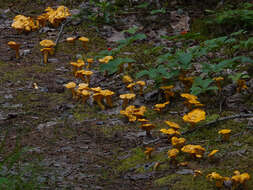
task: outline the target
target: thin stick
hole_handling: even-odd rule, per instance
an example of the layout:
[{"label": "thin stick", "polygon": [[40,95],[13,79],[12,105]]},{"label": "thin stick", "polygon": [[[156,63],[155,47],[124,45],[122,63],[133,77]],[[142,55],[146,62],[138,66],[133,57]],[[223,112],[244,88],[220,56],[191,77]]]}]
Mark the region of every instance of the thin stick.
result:
[{"label": "thin stick", "polygon": [[60,39],[65,25],[69,23],[71,20],[72,19],[66,19],[62,24],[59,32],[57,38],[55,42],[55,50],[57,46]]},{"label": "thin stick", "polygon": [[200,129],[207,127],[211,127],[216,125],[215,124],[221,121],[222,121],[238,118],[242,118],[253,117],[253,114],[236,114],[238,115],[234,115],[220,118],[213,121],[207,123],[201,126],[188,130],[182,133],[182,135],[188,134]]}]

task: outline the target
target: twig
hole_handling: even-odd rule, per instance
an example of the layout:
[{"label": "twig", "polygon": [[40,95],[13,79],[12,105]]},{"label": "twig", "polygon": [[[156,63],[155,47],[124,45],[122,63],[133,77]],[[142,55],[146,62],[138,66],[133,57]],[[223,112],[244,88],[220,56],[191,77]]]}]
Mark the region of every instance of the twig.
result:
[{"label": "twig", "polygon": [[213,126],[217,123],[221,121],[222,121],[238,118],[242,118],[253,117],[253,114],[239,114],[230,116],[226,117],[223,117],[207,123],[203,125],[192,129],[184,132],[183,131],[182,135],[188,134],[200,129],[207,127],[209,127]]},{"label": "twig", "polygon": [[55,42],[55,50],[57,46],[60,39],[65,25],[69,23],[71,20],[72,19],[66,19],[62,24],[59,32]]}]

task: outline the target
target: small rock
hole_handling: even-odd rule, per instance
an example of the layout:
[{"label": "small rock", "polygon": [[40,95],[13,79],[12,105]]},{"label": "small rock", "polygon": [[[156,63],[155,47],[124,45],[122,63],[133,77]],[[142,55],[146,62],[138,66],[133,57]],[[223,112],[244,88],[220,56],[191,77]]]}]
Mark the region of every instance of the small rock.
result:
[{"label": "small rock", "polygon": [[183,169],[178,171],[177,170],[176,174],[180,174],[184,175],[189,174],[194,174],[194,171],[191,169]]},{"label": "small rock", "polygon": [[59,60],[56,58],[51,58],[47,60],[49,61],[47,62],[52,63],[59,63]]},{"label": "small rock", "polygon": [[56,30],[55,29],[47,27],[44,27],[40,29],[39,32],[40,33],[52,32]]},{"label": "small rock", "polygon": [[43,130],[45,128],[51,127],[57,125],[58,123],[59,122],[51,121],[43,124],[39,124],[37,128],[39,130]]},{"label": "small rock", "polygon": [[31,53],[31,50],[30,49],[26,49],[22,51],[20,51],[20,55],[23,56],[25,56]]},{"label": "small rock", "polygon": [[7,99],[13,99],[13,95],[11,94],[7,95],[5,95],[4,98]]}]

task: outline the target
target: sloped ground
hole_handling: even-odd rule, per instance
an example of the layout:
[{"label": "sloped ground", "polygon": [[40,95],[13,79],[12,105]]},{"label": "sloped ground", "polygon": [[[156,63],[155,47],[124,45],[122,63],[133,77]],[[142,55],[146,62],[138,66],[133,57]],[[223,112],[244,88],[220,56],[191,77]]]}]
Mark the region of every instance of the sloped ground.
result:
[{"label": "sloped ground", "polygon": [[[37,183],[41,182],[45,189],[137,189],[175,189],[179,190],[188,189],[214,189],[214,185],[205,179],[206,174],[216,171],[224,175],[231,176],[234,170],[247,172],[253,177],[253,171],[251,167],[253,163],[253,156],[252,121],[245,119],[239,119],[224,121],[209,129],[200,130],[186,135],[187,142],[193,144],[199,144],[206,148],[208,153],[215,148],[221,150],[215,160],[193,160],[180,154],[178,161],[189,161],[188,166],[178,166],[170,164],[167,158],[167,151],[171,148],[166,137],[162,136],[159,132],[160,128],[164,127],[163,120],[171,120],[183,125],[181,118],[184,114],[182,101],[178,98],[174,99],[167,111],[160,115],[149,109],[147,116],[157,127],[152,133],[153,138],[147,138],[136,124],[131,124],[118,115],[119,107],[104,111],[100,111],[96,104],[84,105],[71,99],[71,94],[64,89],[63,84],[76,79],[72,75],[69,62],[75,59],[76,55],[84,50],[78,46],[72,47],[63,40],[74,33],[81,34],[90,38],[92,43],[88,46],[88,55],[92,56],[97,52],[110,46],[92,29],[82,28],[86,25],[66,27],[55,55],[50,59],[47,65],[41,64],[41,55],[39,49],[39,41],[46,38],[55,39],[58,34],[59,30],[50,30],[46,32],[32,32],[28,34],[19,34],[10,28],[10,22],[6,21],[1,25],[0,32],[0,89],[0,116],[1,138],[5,143],[1,158],[4,158],[17,147],[28,147],[27,151],[22,158],[22,164],[14,165],[12,172],[17,172],[17,167],[22,169],[25,164],[34,163],[39,168],[35,170]],[[97,71],[97,64],[92,68],[95,73],[91,80],[91,86],[95,87],[99,85],[115,91],[117,95],[127,91],[120,80],[121,75],[116,75],[106,78]],[[252,103],[243,100],[250,96],[247,94],[239,96],[239,101],[235,102],[236,107],[241,109],[228,108],[226,103],[222,108],[221,116],[226,116],[238,113],[252,113]],[[201,101],[206,102],[207,121],[217,119],[220,103],[219,97],[211,96],[203,97]],[[6,46],[9,40],[17,41],[22,44],[22,52],[25,52],[18,61],[15,57],[15,53]],[[225,143],[221,141],[217,134],[218,130],[229,127],[233,132],[230,142]],[[151,160],[146,160],[143,149],[148,146],[156,148]],[[145,105],[150,108],[155,103],[139,96],[134,104]],[[192,172],[197,169],[202,171],[204,175],[193,179]],[[24,170],[27,179],[32,176],[31,171]],[[154,165],[159,161],[160,165],[157,170],[153,169]],[[252,179],[248,184],[248,190],[253,186]],[[119,99],[115,101],[115,105],[120,105]],[[253,85],[248,83],[251,93]],[[186,131],[187,127],[183,127],[182,131]]]}]

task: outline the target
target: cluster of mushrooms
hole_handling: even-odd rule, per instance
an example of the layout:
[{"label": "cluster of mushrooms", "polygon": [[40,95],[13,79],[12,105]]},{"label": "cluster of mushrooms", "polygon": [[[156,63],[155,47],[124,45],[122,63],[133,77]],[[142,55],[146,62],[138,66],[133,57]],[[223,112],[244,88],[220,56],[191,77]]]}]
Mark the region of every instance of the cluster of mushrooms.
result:
[{"label": "cluster of mushrooms", "polygon": [[12,28],[16,29],[19,32],[25,31],[26,32],[33,31],[45,26],[47,22],[47,21],[52,25],[56,27],[64,20],[71,15],[67,7],[63,6],[59,6],[56,10],[50,7],[46,8],[44,13],[38,16],[34,19],[30,17],[27,17],[23,15],[18,15],[13,19]]},{"label": "cluster of mushrooms", "polygon": [[[64,6],[60,6],[56,9],[54,9],[50,7],[46,8],[44,13],[43,14],[38,16],[34,19],[30,17],[27,17],[23,15],[16,15],[13,20],[13,22],[11,26],[20,33],[23,32],[28,32],[32,31],[37,30],[42,27],[46,26],[47,22],[49,22],[52,26],[56,27],[63,21],[68,17],[71,16],[71,15],[68,8]],[[44,40],[40,42],[40,45],[44,48],[40,49],[43,54],[44,59],[44,63],[47,63],[47,60],[48,54],[53,55],[54,51],[53,47],[55,46],[55,43],[50,40]],[[8,45],[11,49],[15,50],[17,59],[20,58],[20,48],[21,44],[17,42],[13,41],[8,41]]]},{"label": "cluster of mushrooms", "polygon": [[[89,70],[94,62],[94,58],[87,58],[86,60],[80,59],[74,62],[69,62],[72,68],[73,76],[80,81],[79,84],[74,82],[70,82],[64,85],[71,93],[74,100],[81,100],[84,105],[90,97],[102,110],[114,107],[113,102],[113,96],[116,94],[113,91],[99,87],[90,87],[90,82],[93,72]],[[129,91],[129,93],[119,95],[119,98],[122,99],[122,109],[119,113],[128,118],[128,122],[135,122],[136,121],[140,123],[140,128],[145,131],[147,137],[151,137],[151,130],[157,127],[144,116],[147,109],[145,106],[136,107],[130,103],[138,96],[143,96],[146,84],[145,81],[134,81],[130,76],[126,75],[121,79]],[[187,162],[178,163],[177,158],[179,154],[188,154],[193,159],[202,159],[206,150],[200,145],[186,144],[186,139],[181,136],[179,124],[168,120],[164,121],[167,127],[160,130],[162,134],[166,135],[173,148],[168,151],[168,157],[172,165],[187,166]],[[52,26],[57,26],[70,15],[69,11],[65,6],[60,6],[55,10],[49,6],[43,14],[38,16],[35,20],[30,17],[27,17],[23,15],[17,15],[14,19],[12,27],[18,31],[32,31],[45,26],[48,21]],[[184,104],[190,111],[182,117],[183,121],[191,128],[194,128],[197,124],[205,119],[206,112],[198,107],[205,106],[199,102],[197,97],[188,93],[182,93],[181,97],[185,99]],[[214,171],[206,176],[210,181],[214,180],[217,187],[222,187],[225,183],[232,182],[233,189],[242,188],[246,188],[245,184],[250,178],[248,173],[241,173],[237,170],[231,178],[222,176]],[[160,114],[170,103],[170,99],[176,94],[173,91],[174,86],[172,85],[159,87],[164,92],[165,99],[165,103],[155,104],[153,109]],[[44,63],[46,64],[48,60],[48,55],[53,55],[55,43],[53,41],[45,39],[40,42]],[[186,90],[184,91],[188,92],[192,85],[194,78],[186,76],[186,73],[182,72],[178,79],[183,83]],[[81,42],[84,49],[87,50],[87,44],[90,40],[86,37],[70,37],[65,40],[74,45],[78,39]],[[223,141],[229,141],[231,130],[229,129],[223,129],[219,131]],[[20,44],[13,41],[8,42],[9,47],[16,51],[16,58],[19,58],[19,52]],[[237,81],[237,93],[247,88],[245,81],[241,79]],[[213,78],[220,92],[222,91],[222,87],[221,83],[224,79],[222,76]],[[115,58],[111,56],[106,56],[98,60],[99,63],[106,64]],[[154,148],[150,147],[146,147],[145,154],[147,159],[150,159],[153,152],[154,152]],[[206,157],[210,160],[214,160],[215,154],[220,151],[215,149],[210,152]],[[203,173],[199,170],[194,170],[194,178]],[[129,63],[127,68],[131,68],[133,64]],[[157,163],[154,167],[158,167],[161,163]],[[121,64],[119,70],[123,69]]]}]

